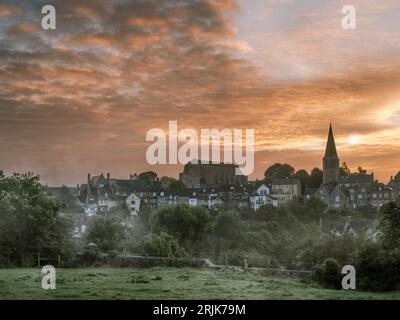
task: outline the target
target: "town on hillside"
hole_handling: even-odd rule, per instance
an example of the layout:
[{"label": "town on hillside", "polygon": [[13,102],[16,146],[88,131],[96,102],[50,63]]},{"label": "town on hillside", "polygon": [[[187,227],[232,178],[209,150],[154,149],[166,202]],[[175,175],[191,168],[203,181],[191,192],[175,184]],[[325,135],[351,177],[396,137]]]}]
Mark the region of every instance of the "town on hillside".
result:
[{"label": "town on hillside", "polygon": [[397,199],[400,194],[400,182],[392,177],[387,185],[374,180],[374,176],[363,171],[356,173],[347,172],[341,168],[338,154],[336,147],[332,127],[330,124],[325,153],[323,159],[322,182],[319,186],[304,184],[300,175],[294,175],[269,181],[265,180],[249,181],[246,176],[236,174],[235,170],[237,166],[233,164],[194,162],[187,163],[179,176],[179,181],[164,181],[151,171],[141,175],[131,174],[129,179],[113,179],[109,173],[92,176],[88,174],[86,183],[78,185],[72,193],[78,200],[86,215],[90,216],[100,212],[107,212],[119,207],[127,209],[132,216],[137,216],[142,208],[156,208],[168,205],[186,204],[190,206],[203,206],[209,209],[250,209],[257,210],[264,205],[278,206],[294,199],[301,201],[307,201],[314,197],[320,199],[330,208],[357,208],[368,205],[378,208],[389,202]]}]

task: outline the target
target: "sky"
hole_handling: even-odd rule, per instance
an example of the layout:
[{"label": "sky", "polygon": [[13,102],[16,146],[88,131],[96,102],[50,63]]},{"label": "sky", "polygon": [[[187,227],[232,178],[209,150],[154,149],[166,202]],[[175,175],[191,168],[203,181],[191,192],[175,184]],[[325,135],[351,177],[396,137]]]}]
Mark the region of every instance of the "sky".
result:
[{"label": "sky", "polygon": [[[177,120],[179,128],[211,129],[251,128],[255,130],[255,169],[250,179],[261,178],[266,168],[276,162],[289,163],[297,169],[321,168],[329,124],[332,120],[339,158],[354,170],[360,165],[385,183],[400,170],[400,2],[396,0],[307,0],[139,0],[92,1],[88,0],[46,1],[14,1],[0,0],[0,169],[7,173],[32,171],[50,185],[73,185],[84,182],[87,174],[111,173],[111,177],[126,178],[132,173],[153,170],[160,175],[178,176],[182,165],[149,165],[144,156],[149,144],[145,134],[152,128],[168,129],[168,121]],[[56,7],[56,30],[43,30],[41,26],[41,7],[48,4]],[[356,30],[342,29],[342,7],[349,4],[356,8]]]}]

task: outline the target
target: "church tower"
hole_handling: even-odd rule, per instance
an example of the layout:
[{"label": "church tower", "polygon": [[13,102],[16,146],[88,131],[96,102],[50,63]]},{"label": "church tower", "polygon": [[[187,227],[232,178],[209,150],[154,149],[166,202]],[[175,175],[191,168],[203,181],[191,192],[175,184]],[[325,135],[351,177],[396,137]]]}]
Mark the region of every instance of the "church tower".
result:
[{"label": "church tower", "polygon": [[330,124],[327,143],[326,148],[325,154],[323,160],[323,184],[335,184],[338,182],[339,172],[339,159],[337,153],[335,144],[334,137],[331,124]]}]

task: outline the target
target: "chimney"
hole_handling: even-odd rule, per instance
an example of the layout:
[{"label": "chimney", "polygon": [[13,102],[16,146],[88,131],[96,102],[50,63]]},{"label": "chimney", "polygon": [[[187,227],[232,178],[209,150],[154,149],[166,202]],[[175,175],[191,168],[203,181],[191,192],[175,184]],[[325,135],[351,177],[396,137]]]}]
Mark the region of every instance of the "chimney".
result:
[{"label": "chimney", "polygon": [[133,179],[133,175],[131,173],[130,175],[130,180],[132,180]]},{"label": "chimney", "polygon": [[107,173],[107,179],[109,185],[110,183],[110,173]]}]

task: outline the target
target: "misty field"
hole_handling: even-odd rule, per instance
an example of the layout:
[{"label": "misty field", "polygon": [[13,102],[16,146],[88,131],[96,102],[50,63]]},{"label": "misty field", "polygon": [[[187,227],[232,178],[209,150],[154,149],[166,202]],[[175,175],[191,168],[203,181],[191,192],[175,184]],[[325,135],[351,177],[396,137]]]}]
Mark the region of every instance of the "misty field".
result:
[{"label": "misty field", "polygon": [[41,276],[39,268],[19,269],[0,269],[0,299],[125,299],[400,299],[400,292],[380,293],[320,289],[311,284],[286,278],[264,276],[260,274],[235,270],[220,270],[185,268],[157,268],[148,269],[110,268],[57,269],[57,288],[53,290],[41,290]]}]

